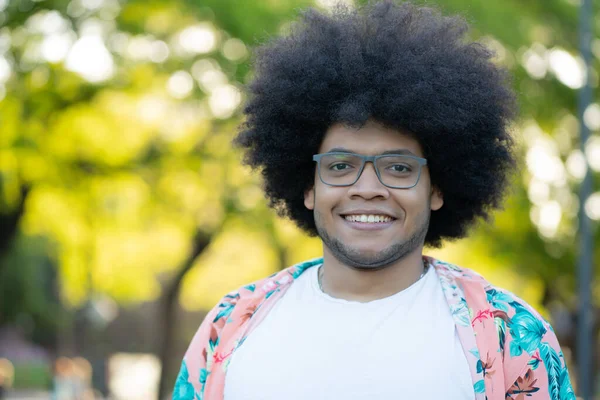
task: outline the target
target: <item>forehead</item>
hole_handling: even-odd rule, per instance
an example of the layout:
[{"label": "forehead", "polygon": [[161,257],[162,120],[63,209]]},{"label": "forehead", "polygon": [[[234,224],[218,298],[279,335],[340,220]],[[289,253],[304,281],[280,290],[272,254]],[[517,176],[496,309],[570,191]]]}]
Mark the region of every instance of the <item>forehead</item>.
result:
[{"label": "forehead", "polygon": [[369,120],[365,125],[360,128],[353,128],[341,123],[337,123],[331,126],[327,131],[319,149],[319,153],[324,153],[336,148],[341,148],[358,153],[368,155],[375,155],[392,150],[407,150],[417,156],[423,157],[423,152],[420,144],[413,136],[408,133],[386,127],[376,122]]}]

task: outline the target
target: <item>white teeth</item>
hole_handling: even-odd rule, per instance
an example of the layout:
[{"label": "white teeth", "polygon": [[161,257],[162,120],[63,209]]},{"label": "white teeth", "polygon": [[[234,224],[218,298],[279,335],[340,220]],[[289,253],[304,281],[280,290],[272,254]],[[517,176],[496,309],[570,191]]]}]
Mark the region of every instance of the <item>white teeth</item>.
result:
[{"label": "white teeth", "polygon": [[368,215],[362,214],[364,215],[347,215],[343,218],[351,222],[372,223],[377,223],[388,222],[393,221],[391,217],[383,215]]}]

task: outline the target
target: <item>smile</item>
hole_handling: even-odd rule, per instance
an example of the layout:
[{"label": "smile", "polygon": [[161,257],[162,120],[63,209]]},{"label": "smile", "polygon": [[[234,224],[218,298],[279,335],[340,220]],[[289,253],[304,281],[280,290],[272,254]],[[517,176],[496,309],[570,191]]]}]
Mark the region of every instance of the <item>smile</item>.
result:
[{"label": "smile", "polygon": [[392,217],[385,215],[363,214],[358,214],[356,215],[347,215],[343,216],[346,221],[352,222],[367,223],[371,224],[380,223],[388,223],[394,220]]}]

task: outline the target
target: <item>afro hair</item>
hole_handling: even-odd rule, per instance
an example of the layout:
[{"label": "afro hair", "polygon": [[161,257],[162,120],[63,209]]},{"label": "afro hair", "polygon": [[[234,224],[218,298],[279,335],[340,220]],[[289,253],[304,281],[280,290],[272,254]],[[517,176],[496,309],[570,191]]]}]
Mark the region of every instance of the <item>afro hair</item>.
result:
[{"label": "afro hair", "polygon": [[516,114],[516,102],[506,70],[492,62],[493,53],[482,44],[464,39],[469,27],[463,18],[442,16],[436,9],[385,0],[355,9],[337,7],[329,15],[312,9],[306,10],[288,35],[274,39],[256,50],[255,77],[249,85],[249,99],[244,110],[246,118],[235,141],[245,152],[245,163],[262,172],[266,197],[281,216],[288,217],[309,234],[317,235],[313,212],[304,206],[304,193],[314,185],[315,167],[312,157],[318,150],[328,128],[335,123],[341,122],[354,127],[363,126],[370,118],[390,128],[410,132],[420,143],[427,159],[432,182],[443,194],[444,206],[432,212],[425,245],[439,248],[443,240],[464,237],[472,224],[479,219],[488,220],[492,211],[500,207],[515,163],[514,144],[509,127]]}]

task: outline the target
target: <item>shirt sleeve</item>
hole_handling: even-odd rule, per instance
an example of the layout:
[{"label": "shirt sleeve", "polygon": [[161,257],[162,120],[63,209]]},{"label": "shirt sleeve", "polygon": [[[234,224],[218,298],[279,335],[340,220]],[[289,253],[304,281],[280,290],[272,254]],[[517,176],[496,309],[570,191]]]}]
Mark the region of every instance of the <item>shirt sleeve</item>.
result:
[{"label": "shirt sleeve", "polygon": [[204,387],[209,371],[208,361],[212,355],[214,349],[211,344],[214,344],[217,336],[217,331],[214,321],[219,311],[219,307],[215,307],[207,314],[192,340],[184,356],[180,370],[173,391],[172,400],[193,400],[202,399]]},{"label": "shirt sleeve", "polygon": [[506,393],[505,398],[510,399],[547,400],[575,400],[576,398],[571,383],[566,363],[558,341],[552,327],[548,330],[539,342],[537,349],[531,353],[531,356],[513,384]]}]

